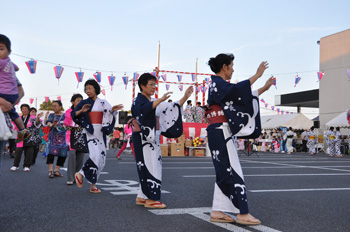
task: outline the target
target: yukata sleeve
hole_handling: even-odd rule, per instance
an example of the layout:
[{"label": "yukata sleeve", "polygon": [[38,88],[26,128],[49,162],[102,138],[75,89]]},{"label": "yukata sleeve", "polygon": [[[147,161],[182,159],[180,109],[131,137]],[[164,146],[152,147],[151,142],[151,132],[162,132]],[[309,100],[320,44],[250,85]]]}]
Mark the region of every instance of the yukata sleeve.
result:
[{"label": "yukata sleeve", "polygon": [[160,119],[158,120],[159,124],[159,131],[160,129],[162,135],[168,138],[177,138],[181,136],[183,132],[182,112],[182,107],[180,107],[179,102],[170,103],[168,102],[162,102],[157,106],[156,111],[156,116]]},{"label": "yukata sleeve", "polygon": [[116,121],[115,118],[115,114],[111,112],[112,107],[111,106],[108,102],[105,102],[104,107],[103,115],[102,126],[102,130],[104,134],[108,135],[112,133],[113,133],[114,126]]}]

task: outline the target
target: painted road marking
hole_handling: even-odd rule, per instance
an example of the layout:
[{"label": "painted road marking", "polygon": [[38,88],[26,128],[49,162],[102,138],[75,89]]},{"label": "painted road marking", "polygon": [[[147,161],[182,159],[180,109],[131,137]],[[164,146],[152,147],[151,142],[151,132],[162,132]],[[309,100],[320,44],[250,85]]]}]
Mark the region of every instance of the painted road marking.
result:
[{"label": "painted road marking", "polygon": [[[283,177],[300,176],[344,176],[350,175],[350,173],[315,173],[313,174],[258,174],[244,175],[244,177]],[[185,175],[181,177],[190,178],[200,178],[217,177],[214,175]]]},{"label": "painted road marking", "polygon": [[284,189],[266,190],[247,190],[250,192],[256,193],[273,192],[298,192],[315,191],[349,191],[350,189],[350,188],[316,188],[318,189],[314,188],[316,189]]},{"label": "painted road marking", "polygon": [[[107,172],[102,172],[99,174],[103,175],[110,174]],[[67,168],[60,168],[60,170],[67,171]]]},{"label": "painted road marking", "polygon": [[157,215],[163,216],[166,215],[171,215],[188,214],[207,222],[215,225],[225,229],[229,231],[242,232],[247,232],[252,230],[256,231],[273,232],[279,232],[281,231],[262,225],[247,227],[244,228],[249,228],[249,230],[247,230],[241,227],[234,224],[228,223],[220,223],[210,222],[210,217],[209,215],[212,209],[209,207],[201,207],[199,208],[186,208],[170,209],[166,209],[148,210],[151,212]]},{"label": "painted road marking", "polygon": [[[139,191],[139,183],[138,181],[130,180],[106,180],[104,181],[108,183],[98,183],[95,185],[104,186],[100,189],[107,191],[111,191],[110,193],[114,195],[137,195]],[[165,193],[171,193],[168,191],[163,190],[160,192]]]}]

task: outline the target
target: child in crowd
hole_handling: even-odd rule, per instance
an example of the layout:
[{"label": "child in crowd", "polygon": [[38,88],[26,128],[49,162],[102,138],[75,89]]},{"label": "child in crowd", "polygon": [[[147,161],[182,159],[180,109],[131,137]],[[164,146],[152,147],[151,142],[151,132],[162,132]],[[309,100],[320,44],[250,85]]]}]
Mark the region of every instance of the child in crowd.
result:
[{"label": "child in crowd", "polygon": [[278,140],[275,136],[273,136],[272,145],[272,151],[273,149],[275,153],[278,153],[279,152],[279,148],[280,146]]},{"label": "child in crowd", "polygon": [[[11,103],[13,107],[18,103],[19,99],[19,95],[17,78],[15,72],[19,70],[19,69],[15,64],[11,62],[9,56],[11,52],[11,43],[9,39],[4,35],[0,34],[0,97]],[[29,137],[30,133],[25,129],[22,119],[19,116],[14,107],[13,109],[8,113],[10,117],[14,122],[19,129],[18,133],[18,137],[16,142],[19,142]]]}]

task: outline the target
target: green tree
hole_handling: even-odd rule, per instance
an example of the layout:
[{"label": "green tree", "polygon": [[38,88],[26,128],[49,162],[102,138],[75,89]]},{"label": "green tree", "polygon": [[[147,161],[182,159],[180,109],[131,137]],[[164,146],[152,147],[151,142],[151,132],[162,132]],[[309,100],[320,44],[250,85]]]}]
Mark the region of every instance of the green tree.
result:
[{"label": "green tree", "polygon": [[[54,101],[51,101],[50,98],[48,102],[44,101],[40,104],[40,109],[38,110],[47,110],[52,111],[52,102]],[[62,111],[65,111],[63,107],[62,106]]]}]

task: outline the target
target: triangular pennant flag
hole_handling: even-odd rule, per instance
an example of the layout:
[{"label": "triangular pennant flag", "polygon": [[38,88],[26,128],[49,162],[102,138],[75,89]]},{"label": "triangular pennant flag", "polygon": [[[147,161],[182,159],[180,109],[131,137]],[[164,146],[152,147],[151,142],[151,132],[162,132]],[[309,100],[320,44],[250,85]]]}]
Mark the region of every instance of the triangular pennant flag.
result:
[{"label": "triangular pennant flag", "polygon": [[95,72],[97,73],[93,74],[94,77],[99,84],[101,83],[101,76],[102,78],[101,72]]},{"label": "triangular pennant flag", "polygon": [[36,72],[36,67],[37,61],[32,59],[32,60],[25,62],[28,68],[30,73],[33,74]]},{"label": "triangular pennant flag", "polygon": [[110,76],[108,76],[109,83],[111,87],[111,92],[113,90],[113,86],[115,81],[115,78],[117,77],[113,76],[113,74]]},{"label": "triangular pennant flag", "polygon": [[209,85],[210,79],[211,78],[207,77],[205,79],[206,84]]},{"label": "triangular pennant flag", "polygon": [[34,98],[30,98],[30,104],[32,104],[34,100]]},{"label": "triangular pennant flag", "polygon": [[78,72],[75,72],[76,77],[78,82],[77,87],[78,89],[79,83],[81,83],[83,80],[84,72],[80,72],[82,71]]},{"label": "triangular pennant flag", "polygon": [[321,80],[324,74],[323,72],[317,72],[318,77],[318,81],[322,81]]},{"label": "triangular pennant flag", "polygon": [[260,101],[263,103],[265,103],[265,100],[262,98]]},{"label": "triangular pennant flag", "polygon": [[161,75],[161,77],[165,83],[167,80],[167,76],[168,75],[165,74]]},{"label": "triangular pennant flag", "polygon": [[125,86],[125,89],[127,89],[128,80],[128,76],[123,76],[122,79]]},{"label": "triangular pennant flag", "polygon": [[207,87],[202,87],[202,93],[205,93],[207,91]]},{"label": "triangular pennant flag", "polygon": [[277,90],[276,82],[276,78],[273,79],[273,84]]},{"label": "triangular pennant flag", "polygon": [[58,96],[57,98],[60,102],[61,100],[61,96]]},{"label": "triangular pennant flag", "polygon": [[136,72],[134,73],[133,74],[133,79],[134,81],[138,81],[138,79],[140,75],[140,74]]},{"label": "triangular pennant flag", "polygon": [[347,70],[348,79],[350,82],[350,69]]},{"label": "triangular pennant flag", "polygon": [[296,87],[296,85],[300,82],[301,78],[297,75],[296,74],[295,81],[295,86],[294,87]]},{"label": "triangular pennant flag", "polygon": [[62,74],[64,70],[64,67],[63,67],[59,65],[54,67],[55,75],[55,76],[58,80],[59,82],[59,78],[60,79]]},{"label": "triangular pennant flag", "polygon": [[178,81],[181,82],[182,80],[182,75],[177,75]]},{"label": "triangular pennant flag", "polygon": [[171,84],[166,84],[166,90],[169,91],[170,85]]},{"label": "triangular pennant flag", "polygon": [[271,109],[274,110],[274,106],[271,106]]},{"label": "triangular pennant flag", "polygon": [[49,101],[49,97],[45,97],[45,100],[47,104]]},{"label": "triangular pennant flag", "polygon": [[180,91],[183,91],[183,85],[180,85],[178,86]]},{"label": "triangular pennant flag", "polygon": [[192,82],[195,82],[196,80],[196,76],[198,75],[194,74],[191,74],[192,80]]}]

